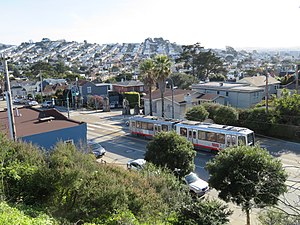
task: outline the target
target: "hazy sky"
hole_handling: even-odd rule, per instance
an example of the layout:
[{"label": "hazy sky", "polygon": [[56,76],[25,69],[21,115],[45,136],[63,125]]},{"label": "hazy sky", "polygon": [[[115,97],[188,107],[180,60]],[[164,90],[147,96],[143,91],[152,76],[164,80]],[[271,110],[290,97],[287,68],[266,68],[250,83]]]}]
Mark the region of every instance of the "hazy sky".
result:
[{"label": "hazy sky", "polygon": [[256,48],[283,47],[300,47],[300,0],[14,0],[0,0],[0,13],[2,21],[0,32],[0,43],[9,44],[18,44],[32,40],[36,42],[46,37],[52,40],[65,39],[69,41],[75,41],[82,42],[86,40],[90,43],[141,43],[147,38],[161,37],[177,44],[193,44],[198,42],[206,48],[224,48],[230,46],[237,48],[252,47]]}]

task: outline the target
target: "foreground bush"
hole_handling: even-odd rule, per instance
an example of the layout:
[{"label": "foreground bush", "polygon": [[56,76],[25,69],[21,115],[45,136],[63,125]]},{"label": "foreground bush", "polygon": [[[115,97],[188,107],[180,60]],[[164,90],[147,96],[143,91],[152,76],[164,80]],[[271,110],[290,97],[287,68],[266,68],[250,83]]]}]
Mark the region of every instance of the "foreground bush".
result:
[{"label": "foreground bush", "polygon": [[56,225],[60,224],[58,221],[44,213],[39,213],[33,217],[26,214],[22,211],[14,207],[9,206],[6,202],[1,202],[0,205],[0,224],[7,225],[9,224],[14,225],[12,224],[23,225],[38,225],[36,224],[45,225]]}]

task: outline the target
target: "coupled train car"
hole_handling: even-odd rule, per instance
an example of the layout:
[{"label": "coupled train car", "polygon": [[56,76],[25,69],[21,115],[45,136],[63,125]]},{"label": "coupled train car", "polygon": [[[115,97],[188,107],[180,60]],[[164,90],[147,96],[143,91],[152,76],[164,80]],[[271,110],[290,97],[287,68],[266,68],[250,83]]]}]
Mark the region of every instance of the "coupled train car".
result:
[{"label": "coupled train car", "polygon": [[254,145],[254,132],[247,128],[216,124],[199,122],[197,121],[188,121],[166,120],[151,116],[134,116],[129,118],[129,128],[132,135],[143,136],[148,138],[152,138],[157,133],[163,131],[167,132],[173,130],[180,135],[184,137],[188,140],[193,143],[195,149],[206,149],[216,151],[218,151],[230,146],[245,145]]}]

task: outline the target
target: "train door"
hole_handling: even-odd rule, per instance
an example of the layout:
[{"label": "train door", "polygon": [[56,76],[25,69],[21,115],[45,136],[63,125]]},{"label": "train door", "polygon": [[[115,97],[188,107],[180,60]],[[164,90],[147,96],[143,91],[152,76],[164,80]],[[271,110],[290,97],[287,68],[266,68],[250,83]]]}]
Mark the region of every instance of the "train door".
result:
[{"label": "train door", "polygon": [[159,132],[161,132],[161,125],[159,124],[154,124],[154,135]]},{"label": "train door", "polygon": [[197,139],[197,130],[194,130],[193,128],[192,133],[192,143],[194,144],[198,144]]},{"label": "train door", "polygon": [[193,129],[189,128],[186,130],[188,130],[187,135],[187,139],[191,142],[193,143]]}]

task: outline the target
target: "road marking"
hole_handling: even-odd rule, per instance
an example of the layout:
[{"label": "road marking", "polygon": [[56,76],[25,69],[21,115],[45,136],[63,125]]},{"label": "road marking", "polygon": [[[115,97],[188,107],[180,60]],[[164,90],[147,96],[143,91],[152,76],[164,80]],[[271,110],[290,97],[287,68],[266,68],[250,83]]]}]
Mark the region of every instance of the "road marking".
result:
[{"label": "road marking", "polygon": [[96,129],[88,127],[87,126],[87,130],[95,131],[94,130]]}]

